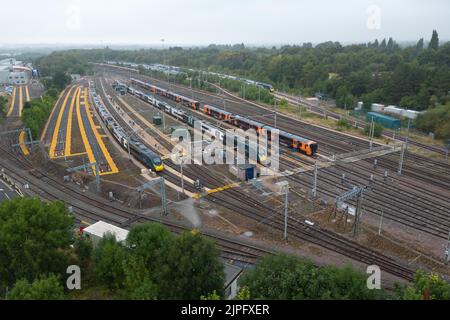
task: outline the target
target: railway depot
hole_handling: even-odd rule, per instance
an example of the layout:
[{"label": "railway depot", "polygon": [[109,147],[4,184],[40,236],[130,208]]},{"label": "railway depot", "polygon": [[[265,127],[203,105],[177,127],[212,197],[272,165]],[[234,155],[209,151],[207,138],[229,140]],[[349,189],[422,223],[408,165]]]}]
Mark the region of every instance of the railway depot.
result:
[{"label": "railway depot", "polygon": [[[292,39],[288,32],[278,35],[280,44],[261,44],[256,35],[272,40],[274,33],[305,21],[289,19],[288,1],[270,9],[257,34],[245,27],[229,39],[239,39],[253,33],[256,44],[180,44],[157,35],[158,44],[130,44],[145,33],[146,41],[156,41],[154,32],[176,30],[182,22],[189,37],[177,30],[180,39],[199,37],[220,27],[224,35],[236,26],[219,21],[235,4],[226,4],[216,16],[202,15],[202,24],[186,23],[185,16],[197,21],[192,11],[218,4],[189,6],[178,4],[177,9],[141,4],[130,15],[128,6],[91,4],[89,11],[63,3],[42,14],[42,35],[58,28],[59,45],[0,46],[0,300],[50,299],[95,300],[180,300],[166,315],[211,317],[272,316],[279,311],[270,304],[251,304],[241,300],[417,300],[450,299],[450,127],[447,122],[450,117],[450,43],[434,29],[431,39],[410,43],[385,38],[369,42],[307,42],[301,27],[295,32],[300,39]],[[159,21],[161,8],[175,16],[182,11],[184,19]],[[66,18],[52,16],[50,27],[43,20],[62,8],[68,9]],[[268,31],[273,19],[281,11],[286,20]],[[239,5],[232,15],[243,21],[245,6]],[[226,309],[206,300],[232,300]],[[35,33],[25,20],[18,33]],[[121,15],[108,25],[111,7]],[[152,16],[147,28],[134,28],[141,22]],[[378,34],[394,32],[384,23]],[[61,44],[67,40],[79,40],[79,45]],[[327,38],[342,29],[327,30]],[[392,14],[383,7],[382,19]],[[101,25],[108,34],[92,29]],[[83,44],[82,35],[94,44]],[[308,31],[314,39],[314,27]],[[297,308],[301,316],[306,308]]]}]

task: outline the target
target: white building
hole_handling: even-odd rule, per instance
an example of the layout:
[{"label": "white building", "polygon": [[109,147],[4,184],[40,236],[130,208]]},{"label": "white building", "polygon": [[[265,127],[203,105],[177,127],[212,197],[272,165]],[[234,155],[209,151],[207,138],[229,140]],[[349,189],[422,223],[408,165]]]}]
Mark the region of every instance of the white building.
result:
[{"label": "white building", "polygon": [[0,84],[23,85],[25,85],[29,83],[31,77],[32,71],[31,67],[26,67],[22,66],[22,62],[18,61],[14,59],[4,59],[0,61]]},{"label": "white building", "polygon": [[111,234],[115,236],[118,242],[124,242],[128,235],[129,231],[107,223],[102,221],[99,221],[83,229],[83,234],[89,238],[90,238],[95,247],[101,239],[107,234]]}]

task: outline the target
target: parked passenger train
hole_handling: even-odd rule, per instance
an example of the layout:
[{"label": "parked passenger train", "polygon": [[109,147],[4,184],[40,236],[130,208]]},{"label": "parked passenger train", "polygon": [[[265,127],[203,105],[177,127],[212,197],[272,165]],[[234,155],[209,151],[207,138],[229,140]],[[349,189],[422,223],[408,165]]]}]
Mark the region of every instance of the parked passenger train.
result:
[{"label": "parked passenger train", "polygon": [[[259,134],[266,132],[270,135],[274,128],[268,125],[232,113],[213,106],[207,105],[200,106],[198,101],[188,98],[166,90],[148,83],[132,78],[131,83],[157,94],[192,108],[218,120],[225,121],[245,130],[250,129],[254,129]],[[309,156],[314,156],[318,150],[318,143],[303,137],[278,129],[278,132],[281,144],[298,152],[304,153]],[[145,99],[154,105],[160,108],[159,105],[164,104],[161,102],[155,102],[153,98],[145,97]],[[130,88],[131,94],[136,94],[136,90]]]},{"label": "parked passenger train", "polygon": [[[98,100],[94,100],[95,107],[97,108],[100,117],[106,126],[113,136],[117,141],[123,148],[131,153],[134,157],[148,168],[156,172],[160,172],[164,170],[164,165],[162,161],[160,156],[147,147],[139,140],[135,138],[128,138],[124,130],[118,123],[110,113]],[[131,90],[128,92],[136,92]]]}]

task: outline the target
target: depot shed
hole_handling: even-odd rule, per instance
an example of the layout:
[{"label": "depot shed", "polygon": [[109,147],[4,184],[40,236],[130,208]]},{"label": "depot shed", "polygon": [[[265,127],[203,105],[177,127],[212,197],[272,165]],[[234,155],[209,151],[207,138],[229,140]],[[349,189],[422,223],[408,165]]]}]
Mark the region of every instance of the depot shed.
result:
[{"label": "depot shed", "polygon": [[401,127],[401,121],[398,119],[385,115],[374,112],[368,112],[366,116],[367,121],[371,122],[372,118],[375,123],[378,123],[382,125],[387,128],[393,129],[397,129]]},{"label": "depot shed", "polygon": [[83,234],[87,237],[91,239],[94,246],[96,246],[98,243],[105,235],[110,234],[114,235],[118,242],[124,242],[128,235],[129,231],[107,223],[102,221],[99,221],[83,229]]}]

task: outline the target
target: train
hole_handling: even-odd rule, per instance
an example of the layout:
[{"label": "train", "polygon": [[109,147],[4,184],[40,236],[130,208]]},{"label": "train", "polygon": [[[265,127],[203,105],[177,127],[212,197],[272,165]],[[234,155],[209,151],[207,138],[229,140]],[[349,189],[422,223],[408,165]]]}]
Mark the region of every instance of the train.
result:
[{"label": "train", "polygon": [[[154,106],[167,114],[191,127],[195,127],[195,122],[198,121],[201,123],[201,130],[203,134],[207,134],[206,138],[210,143],[214,140],[221,141],[224,145],[228,145],[227,137],[225,131],[205,121],[201,121],[196,117],[182,110],[172,106],[140,91],[127,86],[127,92]],[[238,150],[240,143],[244,144],[245,156],[247,160],[250,154],[256,154],[257,158],[257,162],[264,165],[268,165],[267,149],[257,145],[256,148],[250,145],[248,141],[239,140],[236,135],[233,137],[228,137],[228,139],[235,141],[233,147],[234,151]],[[115,81],[112,86],[118,91],[121,91],[125,84]]]},{"label": "train", "polygon": [[129,137],[124,130],[118,123],[111,114],[100,102],[98,98],[94,94],[94,104],[102,120],[112,135],[120,145],[122,147],[131,154],[147,168],[156,172],[160,172],[164,170],[164,165],[160,156],[149,148],[138,139],[133,137]]},{"label": "train", "polygon": [[[205,104],[201,106],[200,102],[194,99],[187,98],[183,96],[161,88],[152,84],[144,82],[138,79],[132,78],[131,83],[139,87],[186,106],[218,120],[224,121],[244,130],[253,129],[259,134],[267,134],[270,139],[270,133],[276,129],[274,128],[270,126],[230,112],[221,109],[217,107]],[[280,141],[280,144],[297,152],[312,156],[316,155],[318,151],[318,146],[317,142],[311,140],[282,130],[277,129]],[[160,104],[164,104],[153,98],[146,97],[142,99],[151,103],[161,109]],[[129,91],[137,95],[136,90],[130,87],[127,87],[132,89]],[[138,91],[138,95],[147,96],[143,93]]]}]

